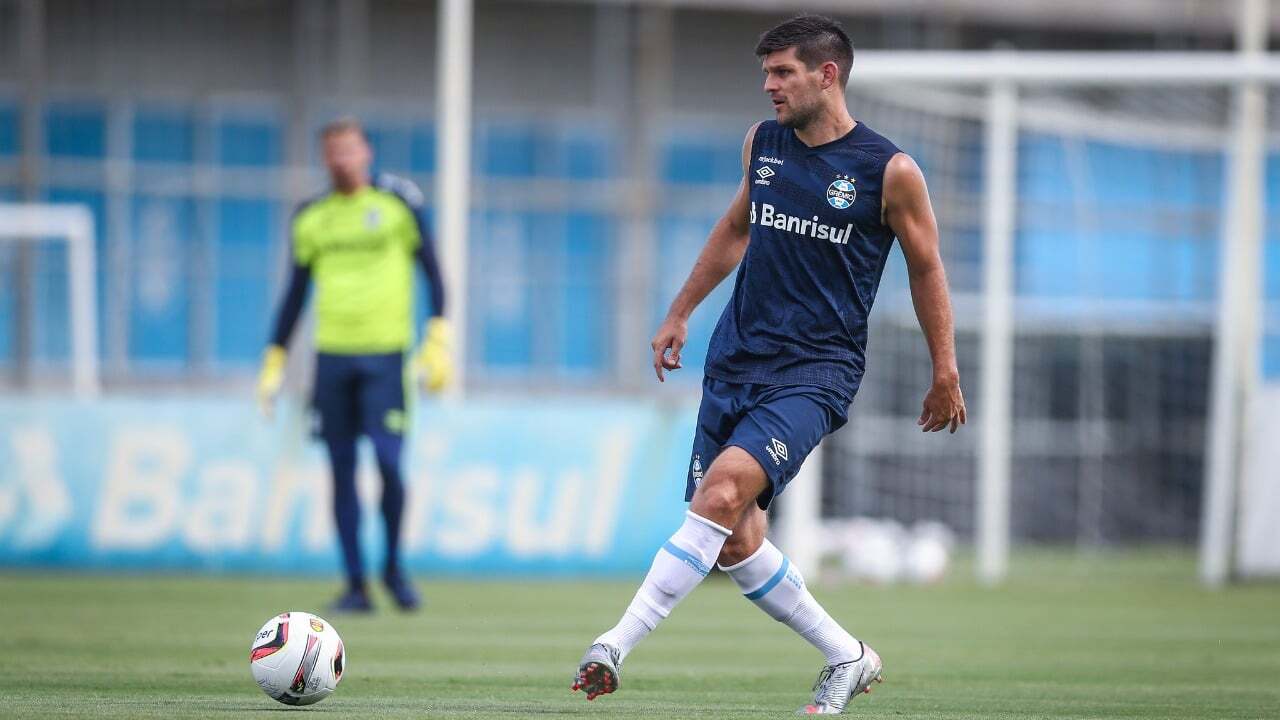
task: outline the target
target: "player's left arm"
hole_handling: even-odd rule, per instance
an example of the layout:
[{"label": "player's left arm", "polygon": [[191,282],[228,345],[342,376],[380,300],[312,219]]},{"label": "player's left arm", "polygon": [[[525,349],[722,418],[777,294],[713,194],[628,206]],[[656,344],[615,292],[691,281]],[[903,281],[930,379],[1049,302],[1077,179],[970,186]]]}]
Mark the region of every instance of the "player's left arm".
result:
[{"label": "player's left arm", "polygon": [[918,422],[924,432],[936,432],[949,426],[953,434],[966,420],[966,410],[960,387],[954,340],[954,321],[945,272],[939,251],[939,234],[923,174],[913,159],[904,153],[897,153],[891,158],[885,171],[882,198],[883,219],[897,235],[906,259],[913,305],[931,355],[933,371],[932,385],[924,398],[922,412]]},{"label": "player's left arm", "polygon": [[449,382],[453,375],[452,352],[452,330],[445,316],[445,292],[443,276],[425,214],[425,199],[416,185],[409,180],[392,176],[382,176],[377,180],[399,197],[409,207],[415,226],[416,242],[413,246],[413,254],[426,277],[431,310],[423,331],[423,338],[415,359],[419,380],[426,389],[433,392],[441,391]]},{"label": "player's left arm", "polygon": [[435,251],[434,244],[421,211],[415,212],[420,230],[420,240],[414,255],[427,278],[430,295],[431,313],[424,328],[422,345],[417,354],[417,364],[421,383],[430,391],[439,392],[448,384],[453,375],[452,356],[452,330],[444,314],[445,295],[442,274]]},{"label": "player's left arm", "polygon": [[420,241],[415,252],[415,256],[428,282],[431,309],[430,313],[432,318],[439,318],[444,316],[445,293],[442,274],[435,249],[434,241],[426,229],[425,220],[419,216]]}]

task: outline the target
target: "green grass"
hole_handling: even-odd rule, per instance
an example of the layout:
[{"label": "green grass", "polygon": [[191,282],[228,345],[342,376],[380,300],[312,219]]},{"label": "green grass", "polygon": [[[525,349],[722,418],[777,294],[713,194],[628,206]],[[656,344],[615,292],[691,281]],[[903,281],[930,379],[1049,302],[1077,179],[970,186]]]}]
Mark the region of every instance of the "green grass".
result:
[{"label": "green grass", "polygon": [[[252,633],[274,612],[320,608],[334,589],[333,583],[302,580],[55,575],[6,572],[0,579],[0,717],[278,717],[277,712],[318,713],[321,717],[419,718],[487,717],[734,718],[786,716],[803,703],[821,661],[816,652],[741,598],[723,577],[709,579],[626,661],[621,692],[589,703],[568,691],[571,670],[591,637],[614,621],[634,590],[633,582],[440,582],[427,584],[429,607],[413,617],[387,612],[370,617],[333,617],[349,651],[349,671],[335,695],[311,709],[286,709],[261,694],[248,675],[247,652]],[[1119,558],[1040,555],[1021,558],[1013,581],[1000,590],[985,590],[963,580],[933,587],[818,586],[814,591],[849,629],[876,647],[886,662],[885,683],[852,704],[850,715],[882,718],[1274,718],[1280,716],[1280,585],[1252,585],[1212,593],[1196,587],[1188,558],[1147,555]]]}]

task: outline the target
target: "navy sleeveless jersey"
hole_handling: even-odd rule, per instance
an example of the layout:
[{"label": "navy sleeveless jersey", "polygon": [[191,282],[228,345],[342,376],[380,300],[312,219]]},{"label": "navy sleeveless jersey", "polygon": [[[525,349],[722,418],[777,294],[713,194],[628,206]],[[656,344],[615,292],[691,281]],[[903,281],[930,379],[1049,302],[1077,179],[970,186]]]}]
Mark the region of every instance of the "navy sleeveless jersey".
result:
[{"label": "navy sleeveless jersey", "polygon": [[791,385],[814,385],[832,389],[851,401],[863,376],[869,314],[895,234],[882,220],[881,203],[884,170],[899,148],[861,122],[842,138],[813,148],[802,143],[791,129],[769,120],[757,126],[745,179],[750,189],[750,242],[738,271],[732,297],[721,316],[709,344],[705,374],[725,382]]}]

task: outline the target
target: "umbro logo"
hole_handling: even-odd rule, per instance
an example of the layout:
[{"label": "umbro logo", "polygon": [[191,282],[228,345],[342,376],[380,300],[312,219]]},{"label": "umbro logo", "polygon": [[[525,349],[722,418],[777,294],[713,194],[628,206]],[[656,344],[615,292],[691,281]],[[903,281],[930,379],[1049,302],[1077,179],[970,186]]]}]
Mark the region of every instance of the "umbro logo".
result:
[{"label": "umbro logo", "polygon": [[771,438],[769,445],[765,448],[770,457],[774,462],[776,466],[780,466],[784,462],[788,461],[788,450],[787,445],[776,438]]},{"label": "umbro logo", "polygon": [[777,173],[772,168],[767,165],[763,165],[756,170],[756,174],[763,180],[766,180],[775,175]]}]

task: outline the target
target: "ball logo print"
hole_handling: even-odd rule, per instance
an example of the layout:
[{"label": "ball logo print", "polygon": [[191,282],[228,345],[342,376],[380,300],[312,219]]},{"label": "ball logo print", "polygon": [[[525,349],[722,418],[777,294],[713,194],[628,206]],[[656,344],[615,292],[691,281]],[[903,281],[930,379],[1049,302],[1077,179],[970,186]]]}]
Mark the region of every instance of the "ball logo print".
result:
[{"label": "ball logo print", "polygon": [[319,680],[312,675],[319,660],[320,644],[318,636],[314,635],[307,635],[307,641],[302,660],[294,674],[289,690],[293,695],[304,695],[318,688]]},{"label": "ball logo print", "polygon": [[287,643],[289,626],[287,616],[268,623],[258,634],[251,652],[251,662],[256,662],[276,653],[282,649]]},{"label": "ball logo print", "polygon": [[830,184],[827,190],[827,201],[834,208],[843,210],[851,207],[856,198],[856,190],[853,179],[841,177],[835,180]]}]

